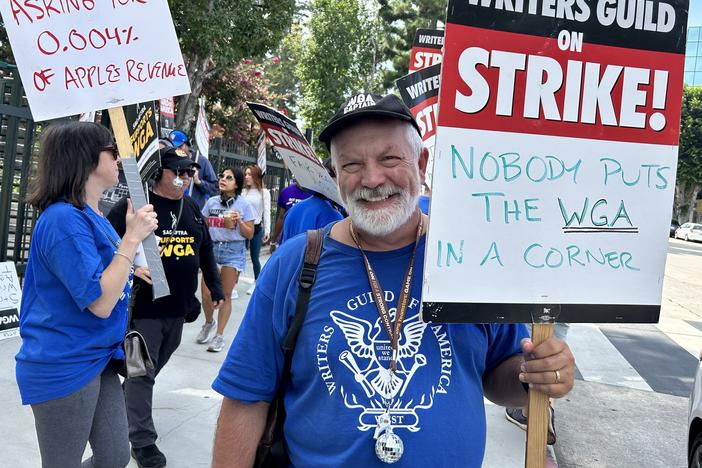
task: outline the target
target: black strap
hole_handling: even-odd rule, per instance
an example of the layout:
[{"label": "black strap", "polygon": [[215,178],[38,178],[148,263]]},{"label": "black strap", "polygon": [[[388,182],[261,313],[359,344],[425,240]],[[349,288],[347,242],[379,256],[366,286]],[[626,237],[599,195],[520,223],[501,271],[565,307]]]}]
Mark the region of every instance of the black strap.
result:
[{"label": "black strap", "polygon": [[283,344],[284,359],[285,359],[282,377],[277,393],[276,398],[283,396],[286,382],[290,375],[291,363],[299,332],[305,319],[311,294],[312,287],[316,279],[316,272],[323,246],[324,234],[322,229],[307,231],[307,242],[303,266],[298,279],[299,287],[299,291],[296,306],[296,310]]}]

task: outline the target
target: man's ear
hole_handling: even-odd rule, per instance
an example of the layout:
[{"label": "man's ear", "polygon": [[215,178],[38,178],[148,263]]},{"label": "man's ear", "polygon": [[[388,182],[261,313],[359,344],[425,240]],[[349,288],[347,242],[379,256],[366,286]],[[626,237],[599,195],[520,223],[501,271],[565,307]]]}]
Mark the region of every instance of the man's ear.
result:
[{"label": "man's ear", "polygon": [[428,164],[429,158],[429,149],[423,146],[419,156],[418,165],[419,163],[420,181],[424,181],[426,177],[426,172]]}]

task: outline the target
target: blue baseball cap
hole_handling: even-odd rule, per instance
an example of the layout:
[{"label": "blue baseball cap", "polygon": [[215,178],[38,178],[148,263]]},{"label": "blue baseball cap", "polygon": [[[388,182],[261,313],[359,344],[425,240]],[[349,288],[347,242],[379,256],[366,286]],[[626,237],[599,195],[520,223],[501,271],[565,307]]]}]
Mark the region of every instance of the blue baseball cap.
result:
[{"label": "blue baseball cap", "polygon": [[185,143],[189,145],[189,141],[188,136],[183,132],[178,130],[174,130],[170,132],[169,137],[175,147],[179,147]]}]

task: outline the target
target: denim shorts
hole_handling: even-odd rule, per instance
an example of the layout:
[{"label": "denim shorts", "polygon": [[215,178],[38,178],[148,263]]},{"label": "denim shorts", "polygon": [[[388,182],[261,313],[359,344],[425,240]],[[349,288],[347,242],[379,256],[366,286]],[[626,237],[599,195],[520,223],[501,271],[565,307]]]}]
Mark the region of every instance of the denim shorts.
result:
[{"label": "denim shorts", "polygon": [[216,263],[220,265],[237,269],[240,272],[244,272],[246,264],[246,252],[245,241],[231,241],[227,242],[213,241],[214,245],[214,254]]}]

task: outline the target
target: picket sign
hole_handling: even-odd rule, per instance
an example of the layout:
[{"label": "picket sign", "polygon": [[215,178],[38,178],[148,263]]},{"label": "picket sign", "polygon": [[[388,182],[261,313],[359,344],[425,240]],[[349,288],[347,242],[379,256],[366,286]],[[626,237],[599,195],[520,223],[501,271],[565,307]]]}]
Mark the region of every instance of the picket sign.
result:
[{"label": "picket sign", "polygon": [[[427,236],[422,301],[423,320],[435,323],[533,323],[533,341],[537,346],[553,334],[553,323],[655,323],[659,319],[678,151],[688,0],[631,1],[627,19],[615,5],[579,2],[557,7],[545,2],[538,8],[494,2],[449,0],[441,67],[430,219]],[[530,390],[526,467],[544,467],[549,398]],[[418,81],[405,88],[409,94],[424,91],[433,81]]]},{"label": "picket sign", "polygon": [[[167,0],[151,0],[147,2],[62,2],[58,5],[45,2],[41,5],[18,2],[0,2],[0,10],[34,120],[43,121],[108,108],[134,207],[138,209],[146,200],[124,113],[122,106],[155,100],[167,96],[175,96],[190,93],[190,86]],[[151,234],[143,244],[154,284],[154,299],[169,293],[155,239]]]},{"label": "picket sign", "polygon": [[[133,208],[136,210],[144,206],[147,202],[142,183],[141,177],[136,160],[123,107],[108,108],[108,110],[115,138],[122,162],[123,169],[128,185]],[[170,291],[160,256],[160,250],[155,235],[152,233],[142,241],[146,262],[149,268],[152,281],[153,300],[170,295]]]}]

